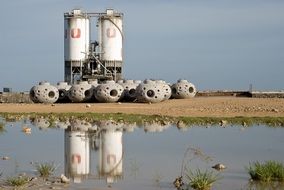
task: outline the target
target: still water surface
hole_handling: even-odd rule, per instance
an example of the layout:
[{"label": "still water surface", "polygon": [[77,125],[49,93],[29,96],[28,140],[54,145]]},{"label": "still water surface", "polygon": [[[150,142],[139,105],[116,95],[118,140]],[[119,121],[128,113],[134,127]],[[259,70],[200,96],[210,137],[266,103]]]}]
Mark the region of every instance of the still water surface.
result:
[{"label": "still water surface", "polygon": [[[248,189],[249,177],[244,167],[253,161],[277,160],[283,162],[284,154],[284,128],[278,127],[255,126],[249,127],[233,126],[221,127],[217,126],[207,127],[192,127],[180,130],[175,126],[160,126],[156,124],[145,126],[141,126],[121,124],[116,124],[110,121],[105,121],[93,123],[78,120],[66,123],[58,122],[54,128],[48,128],[49,122],[43,119],[37,119],[32,121],[26,120],[15,122],[5,122],[5,131],[0,133],[0,156],[10,156],[10,160],[0,160],[0,169],[3,173],[2,177],[11,176],[21,173],[35,174],[35,170],[30,162],[54,162],[58,167],[55,174],[60,176],[61,172],[73,180],[68,189],[107,189],[111,185],[112,189],[130,190],[174,189],[172,181],[181,174],[181,167],[185,152],[190,147],[196,148],[213,160],[205,161],[198,157],[194,156],[193,152],[187,152],[185,159],[186,167],[192,169],[198,168],[212,170],[211,166],[217,163],[224,163],[228,168],[220,173],[221,179],[212,189]],[[22,127],[31,127],[31,134],[22,133]]]}]

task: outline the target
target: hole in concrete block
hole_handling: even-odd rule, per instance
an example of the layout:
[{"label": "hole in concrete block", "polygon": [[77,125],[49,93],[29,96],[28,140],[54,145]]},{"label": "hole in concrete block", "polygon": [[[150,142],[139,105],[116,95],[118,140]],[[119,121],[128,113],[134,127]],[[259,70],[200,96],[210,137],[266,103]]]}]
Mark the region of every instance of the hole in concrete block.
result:
[{"label": "hole in concrete block", "polygon": [[65,92],[63,90],[59,90],[59,97],[63,98],[64,96],[65,98]]},{"label": "hole in concrete block", "polygon": [[34,98],[35,98],[35,93],[32,89],[30,92],[31,97]]},{"label": "hole in concrete block", "polygon": [[118,94],[117,90],[115,89],[114,89],[110,91],[110,95],[113,97],[117,96]]},{"label": "hole in concrete block", "polygon": [[174,94],[178,93],[177,92],[176,88],[172,88],[172,93]]},{"label": "hole in concrete block", "polygon": [[130,95],[134,95],[136,91],[135,89],[130,89],[129,92]]},{"label": "hole in concrete block", "polygon": [[91,94],[90,90],[86,90],[84,93],[85,97],[89,97]]},{"label": "hole in concrete block", "polygon": [[50,98],[54,98],[55,96],[55,92],[54,91],[50,91],[48,94],[49,99]]},{"label": "hole in concrete block", "polygon": [[147,92],[147,96],[150,97],[154,97],[155,95],[154,91],[152,90],[148,90]]}]

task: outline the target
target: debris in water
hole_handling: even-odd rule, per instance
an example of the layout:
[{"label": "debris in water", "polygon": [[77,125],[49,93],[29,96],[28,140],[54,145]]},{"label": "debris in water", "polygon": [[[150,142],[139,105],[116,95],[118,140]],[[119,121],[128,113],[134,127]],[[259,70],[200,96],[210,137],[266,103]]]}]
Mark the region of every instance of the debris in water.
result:
[{"label": "debris in water", "polygon": [[36,177],[31,177],[30,181],[33,182],[37,181],[39,179]]},{"label": "debris in water", "polygon": [[31,128],[29,127],[22,127],[22,132],[23,132],[27,134],[31,134]]},{"label": "debris in water", "polygon": [[177,125],[177,128],[180,129],[187,127],[186,126],[186,124],[181,120],[179,120],[176,125]]},{"label": "debris in water", "polygon": [[211,167],[219,171],[223,170],[227,168],[224,164],[219,163]]},{"label": "debris in water", "polygon": [[184,182],[182,180],[182,176],[178,177],[174,180],[174,182],[173,183],[175,187],[177,190],[181,190],[183,185],[184,185]]},{"label": "debris in water", "polygon": [[279,112],[279,110],[275,108],[274,108],[270,111],[277,113]]},{"label": "debris in water", "polygon": [[61,182],[64,183],[69,183],[70,182],[70,178],[69,180],[64,174],[61,174],[61,178],[60,176],[61,180]]},{"label": "debris in water", "polygon": [[220,125],[220,126],[225,127],[228,123],[229,122],[225,120],[221,120]]},{"label": "debris in water", "polygon": [[2,160],[10,160],[10,157],[6,156],[4,156],[3,155]]}]

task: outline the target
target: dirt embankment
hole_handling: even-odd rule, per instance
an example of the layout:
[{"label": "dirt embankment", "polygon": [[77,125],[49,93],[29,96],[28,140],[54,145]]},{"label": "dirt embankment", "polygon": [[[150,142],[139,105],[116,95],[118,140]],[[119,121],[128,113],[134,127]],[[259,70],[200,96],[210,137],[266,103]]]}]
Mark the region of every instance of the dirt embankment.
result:
[{"label": "dirt embankment", "polygon": [[154,115],[152,114],[161,115],[165,115],[177,117],[177,116],[198,117],[229,117],[242,116],[249,117],[253,116],[262,117],[268,116],[277,117],[284,117],[284,99],[253,98],[222,97],[199,97],[191,99],[176,99],[154,104],[130,103],[101,103],[59,104],[52,105],[48,104],[0,104],[0,112],[27,113],[31,112],[46,113],[62,113],[66,112],[81,113],[89,112],[102,113],[122,113],[133,114]]}]

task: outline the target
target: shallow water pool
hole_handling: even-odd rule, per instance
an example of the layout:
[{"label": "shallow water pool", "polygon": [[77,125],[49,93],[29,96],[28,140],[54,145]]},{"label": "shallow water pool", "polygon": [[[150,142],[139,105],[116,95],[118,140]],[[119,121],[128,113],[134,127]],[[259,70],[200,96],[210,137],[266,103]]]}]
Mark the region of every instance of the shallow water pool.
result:
[{"label": "shallow water pool", "polygon": [[[254,126],[250,127],[234,126],[212,126],[206,127],[196,126],[180,129],[172,125],[166,125],[150,124],[146,126],[139,126],[108,121],[101,121],[93,123],[77,120],[65,122],[56,122],[50,129],[51,124],[43,118],[31,120],[24,120],[13,122],[1,121],[6,126],[0,132],[0,157],[8,156],[10,160],[0,160],[0,172],[3,172],[1,179],[21,173],[36,175],[34,163],[54,162],[57,167],[55,175],[65,174],[73,182],[65,188],[72,189],[116,189],[131,190],[174,189],[173,182],[175,178],[184,173],[182,167],[193,170],[197,168],[217,172],[222,179],[215,183],[212,189],[258,189],[259,187],[248,182],[250,178],[246,171],[245,166],[254,161],[276,160],[283,162],[284,154],[284,128],[278,127]],[[219,173],[210,167],[220,162],[228,167]],[[22,128],[31,128],[31,133],[24,133]],[[271,187],[263,187],[268,190]]]}]

